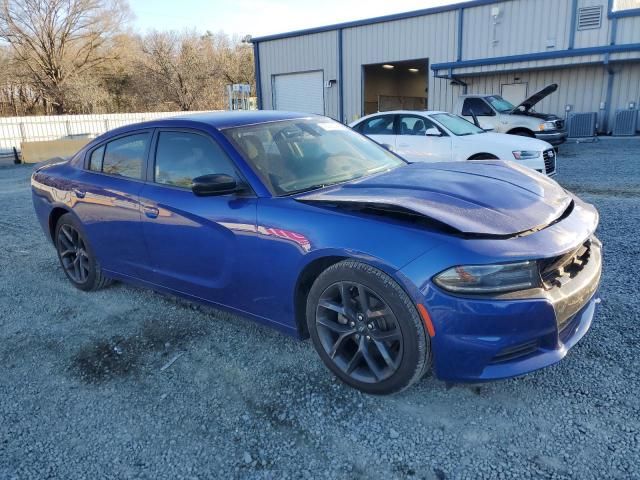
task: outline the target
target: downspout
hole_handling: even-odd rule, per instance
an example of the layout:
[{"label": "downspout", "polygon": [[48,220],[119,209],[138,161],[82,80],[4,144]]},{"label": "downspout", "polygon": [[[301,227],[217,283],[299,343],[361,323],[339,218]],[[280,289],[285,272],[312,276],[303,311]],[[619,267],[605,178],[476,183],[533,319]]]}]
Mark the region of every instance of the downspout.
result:
[{"label": "downspout", "polygon": [[463,40],[463,32],[464,12],[464,8],[460,8],[458,14],[457,37],[457,60],[458,62],[462,60],[462,52],[463,48],[462,44]]},{"label": "downspout", "polygon": [[343,29],[338,29],[338,86],[339,106],[339,121],[345,124],[344,113],[344,92],[343,69]]},{"label": "downspout", "polygon": [[[613,94],[614,78],[615,73],[610,63],[610,54],[606,52],[603,63],[607,74],[607,87],[605,101],[605,107],[603,113],[603,119],[602,123],[603,125],[602,132],[607,134],[610,130],[609,120],[611,112],[611,103]],[[610,45],[616,45],[617,29],[617,17],[610,18],[611,24]]]},{"label": "downspout", "polygon": [[571,50],[574,48],[575,40],[576,25],[577,15],[577,8],[578,0],[572,0],[571,11],[571,18],[569,38],[567,50]]},{"label": "downspout", "polygon": [[259,50],[259,43],[255,42],[253,45],[254,51],[254,65],[256,84],[256,88],[257,104],[258,110],[262,110],[263,108],[262,96],[261,77],[260,63]]}]

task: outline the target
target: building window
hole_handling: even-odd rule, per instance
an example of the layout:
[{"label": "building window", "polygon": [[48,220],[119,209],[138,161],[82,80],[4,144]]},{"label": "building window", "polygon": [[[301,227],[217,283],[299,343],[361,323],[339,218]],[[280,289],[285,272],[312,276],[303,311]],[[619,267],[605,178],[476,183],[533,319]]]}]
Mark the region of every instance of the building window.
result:
[{"label": "building window", "polygon": [[612,9],[613,12],[616,12],[628,10],[640,9],[640,0],[613,0]]},{"label": "building window", "polygon": [[577,30],[581,30],[596,29],[600,28],[602,23],[602,5],[596,6],[583,7],[578,9],[578,21]]}]

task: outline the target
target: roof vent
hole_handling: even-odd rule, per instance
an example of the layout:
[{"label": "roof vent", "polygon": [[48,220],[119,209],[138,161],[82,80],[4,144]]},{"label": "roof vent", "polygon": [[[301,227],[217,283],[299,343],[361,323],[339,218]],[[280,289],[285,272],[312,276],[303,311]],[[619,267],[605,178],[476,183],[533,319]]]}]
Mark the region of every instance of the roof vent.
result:
[{"label": "roof vent", "polygon": [[600,28],[602,23],[602,13],[603,9],[602,4],[598,6],[583,7],[578,9],[578,19],[577,30],[581,30],[594,29]]}]

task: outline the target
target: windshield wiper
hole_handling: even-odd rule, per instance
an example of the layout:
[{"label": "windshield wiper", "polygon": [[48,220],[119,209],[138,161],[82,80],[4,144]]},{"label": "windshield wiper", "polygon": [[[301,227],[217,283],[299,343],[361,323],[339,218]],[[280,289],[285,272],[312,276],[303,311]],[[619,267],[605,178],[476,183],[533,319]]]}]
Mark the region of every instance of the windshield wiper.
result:
[{"label": "windshield wiper", "polygon": [[341,182],[335,182],[333,183],[328,183],[316,184],[300,189],[291,191],[286,193],[286,195],[291,195],[308,192],[309,191],[315,190],[328,187],[334,185]]}]

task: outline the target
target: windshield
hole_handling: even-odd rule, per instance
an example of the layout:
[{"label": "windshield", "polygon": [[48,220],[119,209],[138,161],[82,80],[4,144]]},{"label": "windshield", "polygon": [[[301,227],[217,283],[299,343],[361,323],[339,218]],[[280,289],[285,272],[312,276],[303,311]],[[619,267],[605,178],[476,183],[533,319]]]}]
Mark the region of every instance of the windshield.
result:
[{"label": "windshield", "polygon": [[333,120],[322,118],[316,119],[297,119],[273,122],[227,129],[223,132],[232,142],[269,188],[277,195],[288,195],[347,181],[396,168],[407,164],[374,142]]},{"label": "windshield", "polygon": [[457,136],[462,136],[486,133],[483,129],[479,128],[474,124],[459,116],[447,113],[437,114],[431,115],[431,118],[436,121]]},{"label": "windshield", "polygon": [[486,97],[486,100],[491,104],[494,109],[500,113],[504,113],[509,112],[517,108],[510,102],[498,95],[494,95]]}]

